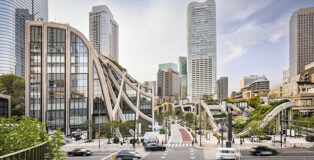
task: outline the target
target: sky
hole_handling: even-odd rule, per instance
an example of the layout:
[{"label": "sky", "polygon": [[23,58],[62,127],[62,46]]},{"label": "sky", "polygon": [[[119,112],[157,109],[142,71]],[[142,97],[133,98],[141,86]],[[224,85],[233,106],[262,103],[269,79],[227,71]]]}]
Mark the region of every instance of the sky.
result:
[{"label": "sky", "polygon": [[[49,21],[60,23],[66,23],[79,30],[88,38],[89,36],[89,13],[94,5],[107,5],[111,11],[115,19],[119,25],[119,52],[120,64],[127,69],[130,75],[141,82],[155,80],[157,79],[158,64],[171,62],[176,63],[179,56],[187,56],[187,43],[186,32],[187,6],[193,0],[49,0]],[[239,82],[241,77],[254,74],[265,74],[270,81],[271,87],[279,86],[282,82],[282,71],[289,67],[289,23],[290,17],[297,9],[308,7],[314,7],[314,0],[216,0],[217,42],[217,79],[222,76],[229,77],[229,92],[239,90]],[[202,2],[205,0],[197,0],[196,1]]]}]

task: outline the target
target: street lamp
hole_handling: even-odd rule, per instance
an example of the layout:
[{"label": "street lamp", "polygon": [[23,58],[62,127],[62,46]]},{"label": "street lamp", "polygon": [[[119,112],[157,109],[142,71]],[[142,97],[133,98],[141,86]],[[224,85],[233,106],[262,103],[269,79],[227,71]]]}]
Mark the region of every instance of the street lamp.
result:
[{"label": "street lamp", "polygon": [[201,123],[202,119],[201,118],[201,98],[200,101],[199,106],[200,120],[200,147],[202,147],[202,138],[201,140],[202,136],[201,138],[202,134],[201,126],[202,128]]}]

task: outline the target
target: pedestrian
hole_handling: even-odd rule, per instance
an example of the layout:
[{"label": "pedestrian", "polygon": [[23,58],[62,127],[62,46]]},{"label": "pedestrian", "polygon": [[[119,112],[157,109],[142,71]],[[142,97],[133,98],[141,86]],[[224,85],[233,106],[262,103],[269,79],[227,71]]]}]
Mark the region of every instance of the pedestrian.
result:
[{"label": "pedestrian", "polygon": [[164,143],[162,139],[162,145],[163,147],[163,143]]},{"label": "pedestrian", "polygon": [[192,141],[192,146],[194,146],[194,138]]},{"label": "pedestrian", "polygon": [[286,137],[284,137],[284,143],[286,143]]},{"label": "pedestrian", "polygon": [[235,143],[235,141],[233,137],[232,142],[234,145]]},{"label": "pedestrian", "polygon": [[135,139],[133,142],[133,148],[135,148]]},{"label": "pedestrian", "polygon": [[242,147],[242,143],[243,143],[241,138],[240,140],[240,144]]}]

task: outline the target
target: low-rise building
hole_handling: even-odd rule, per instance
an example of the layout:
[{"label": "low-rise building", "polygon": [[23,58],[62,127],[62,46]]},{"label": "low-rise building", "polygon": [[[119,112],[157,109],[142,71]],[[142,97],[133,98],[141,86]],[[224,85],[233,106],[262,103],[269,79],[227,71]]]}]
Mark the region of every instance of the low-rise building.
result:
[{"label": "low-rise building", "polygon": [[0,117],[10,118],[11,116],[11,97],[7,95],[1,94],[0,95]]}]

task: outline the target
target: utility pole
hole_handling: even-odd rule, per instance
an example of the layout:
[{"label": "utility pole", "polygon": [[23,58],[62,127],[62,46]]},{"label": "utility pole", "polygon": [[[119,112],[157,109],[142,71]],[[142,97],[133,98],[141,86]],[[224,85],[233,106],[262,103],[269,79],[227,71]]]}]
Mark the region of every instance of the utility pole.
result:
[{"label": "utility pole", "polygon": [[195,133],[195,143],[197,143],[197,130],[196,132],[197,124],[197,105],[195,108],[195,131],[194,129]]},{"label": "utility pole", "polygon": [[98,106],[98,125],[99,131],[97,132],[99,133],[98,136],[99,141],[98,139],[99,143],[99,150],[100,148],[100,132],[101,134],[100,127],[101,123],[100,122],[100,106]]},{"label": "utility pole", "polygon": [[199,106],[200,120],[200,147],[202,147],[202,133],[201,126],[202,128],[201,123],[202,119],[201,118],[201,98],[200,100]]},{"label": "utility pole", "polygon": [[136,132],[136,117],[134,120],[134,133],[133,146],[135,150],[135,142],[136,134],[135,136]]},{"label": "utility pole", "polygon": [[222,141],[221,145],[222,149],[223,147],[223,128],[224,122],[222,120],[221,129],[221,133],[222,137],[221,135],[221,143]]},{"label": "utility pole", "polygon": [[282,124],[282,110],[280,113],[280,138],[281,148],[282,146],[282,127],[283,129]]}]

